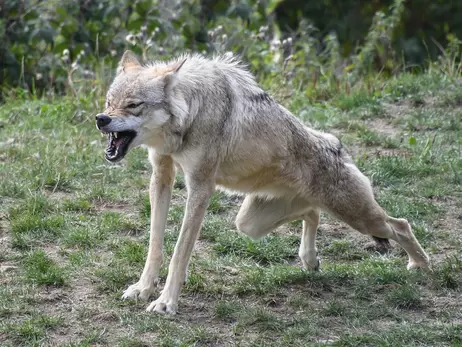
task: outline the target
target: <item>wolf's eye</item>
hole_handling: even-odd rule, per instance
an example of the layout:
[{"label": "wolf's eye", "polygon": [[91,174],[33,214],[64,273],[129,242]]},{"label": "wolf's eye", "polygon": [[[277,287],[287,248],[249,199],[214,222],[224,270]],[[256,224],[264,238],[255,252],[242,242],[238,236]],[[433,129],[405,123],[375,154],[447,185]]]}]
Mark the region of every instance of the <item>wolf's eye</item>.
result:
[{"label": "wolf's eye", "polygon": [[131,109],[137,108],[138,107],[142,105],[143,103],[144,102],[141,102],[137,103],[131,103],[126,106],[126,108]]}]

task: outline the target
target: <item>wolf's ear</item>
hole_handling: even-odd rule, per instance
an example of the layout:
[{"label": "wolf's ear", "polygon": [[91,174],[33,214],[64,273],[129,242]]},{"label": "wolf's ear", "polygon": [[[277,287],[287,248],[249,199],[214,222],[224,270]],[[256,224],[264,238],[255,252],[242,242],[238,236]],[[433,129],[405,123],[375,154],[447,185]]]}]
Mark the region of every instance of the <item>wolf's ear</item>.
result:
[{"label": "wolf's ear", "polygon": [[134,53],[129,50],[126,50],[123,55],[118,65],[117,72],[117,74],[120,74],[121,72],[135,68],[141,67],[141,63],[140,62]]},{"label": "wolf's ear", "polygon": [[167,93],[171,91],[175,85],[177,80],[177,74],[178,72],[184,64],[186,62],[187,58],[185,58],[173,63],[167,67],[167,71],[163,77],[165,81],[165,89]]}]

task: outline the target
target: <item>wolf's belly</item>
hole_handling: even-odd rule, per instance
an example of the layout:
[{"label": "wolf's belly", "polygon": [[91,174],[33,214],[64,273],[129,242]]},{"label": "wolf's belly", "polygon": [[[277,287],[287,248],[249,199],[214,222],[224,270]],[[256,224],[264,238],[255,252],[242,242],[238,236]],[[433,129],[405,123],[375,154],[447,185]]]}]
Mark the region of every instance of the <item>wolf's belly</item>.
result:
[{"label": "wolf's belly", "polygon": [[220,170],[217,172],[216,183],[221,189],[235,193],[256,193],[261,195],[274,197],[279,196],[287,196],[291,191],[281,174],[279,167],[271,167],[253,172],[243,171],[237,173],[235,169],[226,171]]}]

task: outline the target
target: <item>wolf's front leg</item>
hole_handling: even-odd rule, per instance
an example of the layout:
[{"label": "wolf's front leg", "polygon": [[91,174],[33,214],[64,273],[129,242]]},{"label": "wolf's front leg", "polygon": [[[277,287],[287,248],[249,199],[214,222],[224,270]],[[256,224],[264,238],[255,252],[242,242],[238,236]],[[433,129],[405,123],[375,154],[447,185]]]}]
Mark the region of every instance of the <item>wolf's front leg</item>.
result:
[{"label": "wolf's front leg", "polygon": [[138,282],[128,287],[124,292],[122,296],[123,299],[130,298],[139,298],[147,301],[155,292],[156,287],[158,280],[159,272],[163,259],[163,255],[162,251],[163,247],[164,234],[172,190],[175,172],[171,157],[165,156],[160,156],[150,153],[151,158],[153,165],[153,173],[151,178],[150,189],[151,220],[149,249],[144,269],[142,274]]},{"label": "wolf's front leg", "polygon": [[185,213],[181,230],[169,267],[169,270],[165,286],[159,298],[151,303],[147,308],[147,311],[154,311],[162,313],[166,313],[175,314],[177,309],[178,301],[182,284],[185,280],[187,269],[193,248],[199,233],[204,216],[215,187],[214,183],[209,181],[201,181],[191,177],[186,176],[186,182],[188,190],[188,196]]}]

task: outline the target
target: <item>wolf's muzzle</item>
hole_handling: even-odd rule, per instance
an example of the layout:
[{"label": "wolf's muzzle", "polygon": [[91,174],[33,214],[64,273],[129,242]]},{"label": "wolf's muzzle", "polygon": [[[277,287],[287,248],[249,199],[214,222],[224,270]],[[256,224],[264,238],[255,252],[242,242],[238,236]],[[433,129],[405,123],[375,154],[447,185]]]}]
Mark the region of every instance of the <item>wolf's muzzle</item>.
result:
[{"label": "wolf's muzzle", "polygon": [[95,116],[96,120],[96,124],[98,129],[100,129],[105,126],[109,124],[110,123],[112,119],[108,116],[105,114],[99,114]]}]

